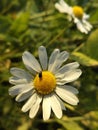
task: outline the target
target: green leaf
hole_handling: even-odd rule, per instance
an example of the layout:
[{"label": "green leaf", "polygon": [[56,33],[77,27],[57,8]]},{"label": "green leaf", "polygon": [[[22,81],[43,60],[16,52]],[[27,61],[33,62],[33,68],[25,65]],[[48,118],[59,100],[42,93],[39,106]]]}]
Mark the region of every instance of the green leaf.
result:
[{"label": "green leaf", "polygon": [[0,15],[0,32],[3,33],[7,32],[7,31],[9,28],[12,22],[10,18],[11,17],[5,16],[7,17]]},{"label": "green leaf", "polygon": [[84,115],[84,120],[82,120],[83,125],[84,125],[93,130],[98,130],[98,111],[91,111],[87,113]]},{"label": "green leaf", "polygon": [[19,130],[25,130],[29,129],[30,125],[31,125],[30,121],[26,120],[25,118],[21,118],[21,125],[16,129]]},{"label": "green leaf", "polygon": [[90,57],[82,53],[78,52],[73,52],[71,55],[73,59],[84,65],[89,66],[98,66],[98,61],[94,59],[93,59]]},{"label": "green leaf", "polygon": [[94,59],[98,60],[98,29],[93,32],[91,34],[88,39],[86,44],[85,49],[86,54],[92,58],[93,59]]},{"label": "green leaf", "polygon": [[13,23],[10,29],[11,34],[13,35],[14,33],[15,36],[19,36],[18,35],[26,30],[28,26],[29,19],[30,13],[28,12],[23,12],[25,13],[20,13],[19,15]]},{"label": "green leaf", "polygon": [[98,22],[98,9],[96,10],[95,10],[92,16],[91,18],[90,16],[90,21],[94,23],[95,24],[97,24]]},{"label": "green leaf", "polygon": [[73,121],[69,119],[68,121],[58,120],[57,122],[63,126],[66,130],[73,130],[75,127],[75,130],[83,130],[83,129],[78,123],[78,122]]}]

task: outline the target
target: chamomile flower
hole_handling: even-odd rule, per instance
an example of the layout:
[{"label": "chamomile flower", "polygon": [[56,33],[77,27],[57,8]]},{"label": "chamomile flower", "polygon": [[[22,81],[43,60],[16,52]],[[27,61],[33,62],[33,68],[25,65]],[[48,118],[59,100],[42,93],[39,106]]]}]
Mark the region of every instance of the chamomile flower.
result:
[{"label": "chamomile flower", "polygon": [[89,15],[85,13],[82,7],[78,6],[74,6],[72,7],[67,4],[64,0],[60,0],[59,3],[56,3],[55,6],[56,9],[60,11],[59,12],[68,14],[70,17],[70,19],[74,19],[73,20],[76,25],[78,29],[79,30],[83,33],[88,34],[88,32],[92,29],[92,25],[86,20],[89,18]]},{"label": "chamomile flower", "polygon": [[28,71],[19,68],[13,67],[10,71],[13,76],[9,79],[9,82],[14,85],[14,86],[9,89],[9,94],[12,96],[16,96],[15,100],[18,102],[22,102],[22,101],[26,100],[26,103],[22,106],[22,111],[25,112],[29,111],[29,116],[30,118],[34,118],[39,110],[40,106],[42,106],[43,116],[44,121],[49,119],[51,114],[51,110],[53,111],[57,118],[61,118],[62,116],[62,110],[65,110],[64,102],[68,103],[72,105],[76,105],[79,101],[76,95],[77,93],[78,95],[78,90],[75,88],[69,85],[66,84],[77,79],[81,74],[81,70],[77,68],[80,66],[77,62],[69,63],[65,65],[62,64],[68,59],[69,55],[69,53],[65,51],[61,52],[60,51],[59,49],[54,49],[48,61],[48,58],[46,49],[44,46],[40,46],[38,50],[39,57],[39,61],[30,53],[27,51],[24,52],[22,58],[24,64]]}]

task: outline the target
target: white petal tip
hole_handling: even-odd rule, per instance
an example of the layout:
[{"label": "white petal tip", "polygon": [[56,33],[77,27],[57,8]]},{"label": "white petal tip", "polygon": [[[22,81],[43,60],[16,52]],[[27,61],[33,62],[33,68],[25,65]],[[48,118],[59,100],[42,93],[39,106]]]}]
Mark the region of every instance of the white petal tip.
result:
[{"label": "white petal tip", "polygon": [[23,106],[21,110],[23,112],[27,112],[27,109]]},{"label": "white petal tip", "polygon": [[62,115],[61,115],[56,118],[60,119],[62,118]]},{"label": "white petal tip", "polygon": [[8,91],[9,95],[12,96],[13,96],[11,89],[10,91],[11,87]]},{"label": "white petal tip", "polygon": [[35,117],[29,114],[29,118],[32,119]]},{"label": "white petal tip", "polygon": [[49,118],[43,118],[44,122],[45,121],[49,120]]},{"label": "white petal tip", "polygon": [[22,56],[22,57],[26,56],[30,54],[30,55],[32,54],[28,51],[24,51],[23,55]]},{"label": "white petal tip", "polygon": [[38,47],[41,49],[42,49],[46,48],[43,46]]},{"label": "white petal tip", "polygon": [[23,108],[20,110],[23,112],[25,112],[25,109]]},{"label": "white petal tip", "polygon": [[79,101],[78,97],[77,100],[71,105],[76,105],[74,106],[78,105]]},{"label": "white petal tip", "polygon": [[82,72],[80,69],[80,74],[81,76]]}]

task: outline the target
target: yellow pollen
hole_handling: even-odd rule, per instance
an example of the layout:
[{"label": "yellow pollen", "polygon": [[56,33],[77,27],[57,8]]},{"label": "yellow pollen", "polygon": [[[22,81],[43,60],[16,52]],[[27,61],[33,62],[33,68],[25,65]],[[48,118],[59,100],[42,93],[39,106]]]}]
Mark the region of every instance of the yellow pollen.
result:
[{"label": "yellow pollen", "polygon": [[37,74],[34,80],[34,86],[38,93],[45,95],[50,93],[55,89],[56,85],[56,81],[55,77],[51,72],[47,71],[42,71],[41,73]]},{"label": "yellow pollen", "polygon": [[83,10],[80,6],[73,6],[73,12],[75,16],[76,17],[80,19],[82,19],[84,11]]}]

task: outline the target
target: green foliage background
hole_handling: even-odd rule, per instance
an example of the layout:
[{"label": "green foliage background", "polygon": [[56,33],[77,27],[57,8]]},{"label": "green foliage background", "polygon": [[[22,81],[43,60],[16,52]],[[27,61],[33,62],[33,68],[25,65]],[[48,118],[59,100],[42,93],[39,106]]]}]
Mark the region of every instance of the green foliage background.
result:
[{"label": "green foliage background", "polygon": [[[54,4],[59,0],[0,0],[0,130],[60,130],[98,130],[98,0],[65,0],[71,5],[78,5],[82,6],[87,13],[91,15],[89,20],[93,27],[92,31],[87,35],[83,34],[77,30],[76,26],[71,22],[67,21],[67,14],[61,14],[55,9]],[[22,113],[21,110],[23,103],[18,103],[12,98],[8,94],[8,90],[12,85],[8,82],[10,75],[9,69],[14,66],[24,68],[21,57],[23,52],[27,50],[36,56],[38,55],[37,50],[40,45],[44,45],[47,48],[49,56],[55,47],[61,50],[67,50],[70,54],[70,58],[68,62],[77,61],[80,63],[80,67],[83,72],[82,76],[76,81],[71,84],[78,89],[80,93],[78,95],[80,102],[76,107],[70,106],[67,104],[64,105],[67,107],[67,111],[64,112],[63,118],[59,120],[52,115],[50,121],[43,122],[41,112],[39,112],[37,116],[32,120],[28,118],[28,113]]]}]

